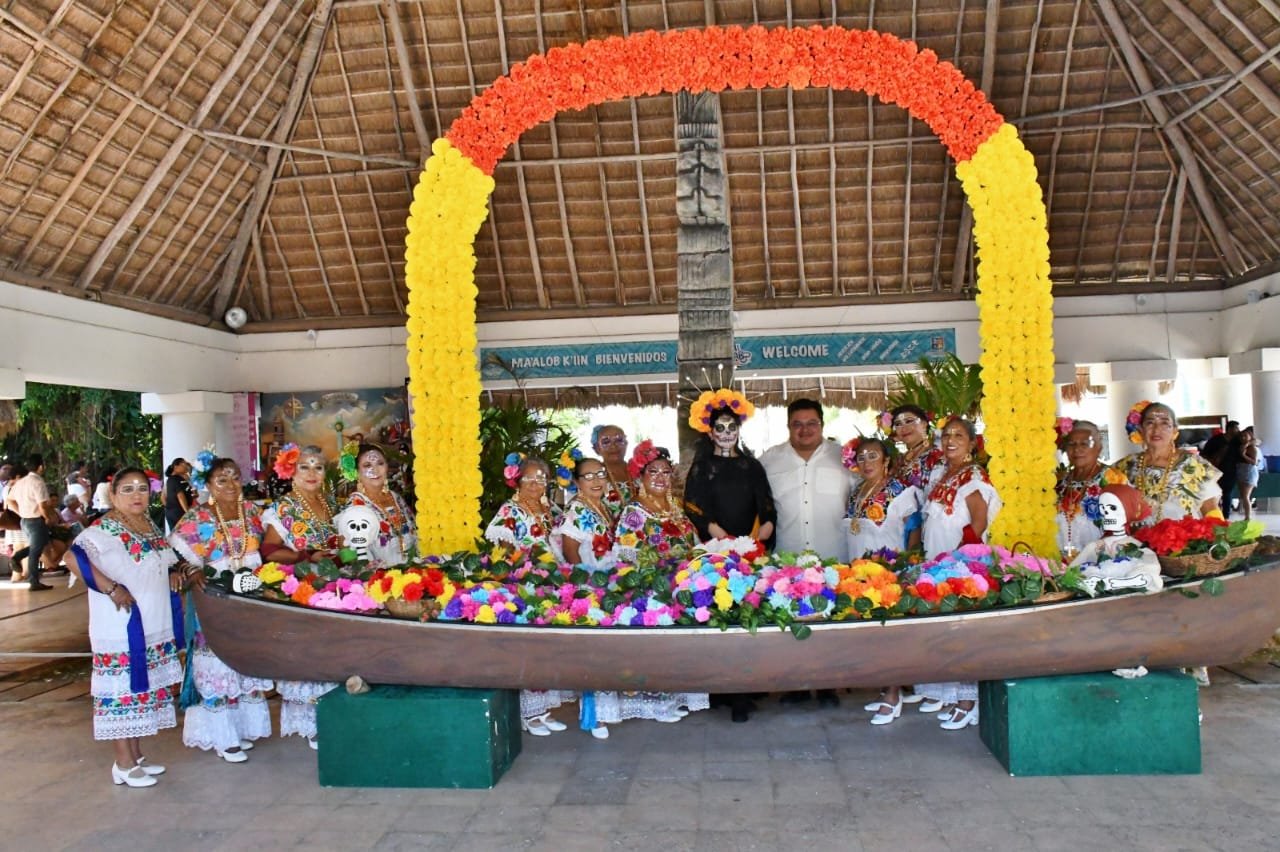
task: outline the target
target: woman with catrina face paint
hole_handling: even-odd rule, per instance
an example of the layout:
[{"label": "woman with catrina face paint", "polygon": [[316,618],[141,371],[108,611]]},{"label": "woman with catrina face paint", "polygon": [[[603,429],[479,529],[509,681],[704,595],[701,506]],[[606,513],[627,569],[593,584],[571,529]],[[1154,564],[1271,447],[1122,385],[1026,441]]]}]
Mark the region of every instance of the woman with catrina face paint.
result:
[{"label": "woman with catrina face paint", "polygon": [[[686,513],[695,526],[701,540],[750,536],[771,547],[776,519],[776,511],[768,479],[763,466],[741,442],[740,431],[750,404],[743,398],[736,407],[721,405],[711,410],[708,417],[690,418],[690,424],[704,432],[687,477],[684,496]],[[741,396],[735,392],[722,390],[717,392],[720,402],[728,394]]]}]

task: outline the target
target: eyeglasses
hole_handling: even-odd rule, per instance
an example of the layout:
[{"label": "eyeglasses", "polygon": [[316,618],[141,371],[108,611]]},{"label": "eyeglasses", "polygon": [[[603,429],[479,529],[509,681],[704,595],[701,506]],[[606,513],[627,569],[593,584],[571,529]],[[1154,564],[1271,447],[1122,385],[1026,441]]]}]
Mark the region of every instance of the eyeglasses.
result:
[{"label": "eyeglasses", "polygon": [[723,434],[731,432],[737,432],[739,429],[739,424],[736,422],[732,423],[717,423],[713,425],[713,428],[716,433]]},{"label": "eyeglasses", "polygon": [[855,460],[859,462],[879,459],[883,457],[883,453],[877,450],[869,450],[858,452],[855,456]]},{"label": "eyeglasses", "polygon": [[149,493],[150,490],[149,485],[122,485],[115,492],[121,495],[144,494]]},{"label": "eyeglasses", "polygon": [[893,420],[893,427],[909,426],[921,422],[919,418],[913,415],[901,415]]},{"label": "eyeglasses", "polygon": [[541,484],[545,484],[548,481],[546,476],[542,474],[534,474],[520,477],[519,482],[532,482]]},{"label": "eyeglasses", "polygon": [[1077,441],[1069,441],[1064,444],[1064,449],[1068,451],[1075,449],[1089,449],[1095,447],[1097,442],[1091,437],[1086,439]]},{"label": "eyeglasses", "polygon": [[622,446],[625,447],[628,443],[628,438],[621,436],[615,437],[609,436],[599,438],[597,443],[602,447]]},{"label": "eyeglasses", "polygon": [[598,480],[607,480],[609,475],[607,471],[602,469],[603,470],[580,474],[578,478],[585,481]]}]

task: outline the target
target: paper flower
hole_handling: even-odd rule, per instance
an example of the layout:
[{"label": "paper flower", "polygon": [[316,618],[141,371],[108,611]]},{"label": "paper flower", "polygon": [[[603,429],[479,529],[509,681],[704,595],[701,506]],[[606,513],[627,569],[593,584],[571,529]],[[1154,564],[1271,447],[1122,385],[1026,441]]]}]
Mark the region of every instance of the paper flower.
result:
[{"label": "paper flower", "polygon": [[291,442],[286,444],[277,454],[273,462],[273,470],[278,477],[285,480],[290,480],[294,477],[301,448],[295,443]]},{"label": "paper flower", "polygon": [[737,416],[740,424],[755,413],[755,406],[740,392],[725,387],[714,391],[705,391],[691,404],[688,425],[695,430],[704,433],[711,433],[713,426],[712,419],[716,412],[726,408]]}]

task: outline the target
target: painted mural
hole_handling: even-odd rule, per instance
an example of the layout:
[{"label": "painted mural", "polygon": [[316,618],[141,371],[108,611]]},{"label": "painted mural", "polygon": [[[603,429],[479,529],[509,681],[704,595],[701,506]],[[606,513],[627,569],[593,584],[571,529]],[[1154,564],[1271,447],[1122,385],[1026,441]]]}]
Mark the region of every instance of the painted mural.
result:
[{"label": "painted mural", "polygon": [[284,444],[293,442],[301,446],[313,444],[321,448],[330,462],[336,462],[345,440],[372,441],[407,453],[409,438],[408,412],[405,386],[392,388],[302,393],[267,393],[262,395],[260,426],[263,469],[269,469],[269,461]]}]

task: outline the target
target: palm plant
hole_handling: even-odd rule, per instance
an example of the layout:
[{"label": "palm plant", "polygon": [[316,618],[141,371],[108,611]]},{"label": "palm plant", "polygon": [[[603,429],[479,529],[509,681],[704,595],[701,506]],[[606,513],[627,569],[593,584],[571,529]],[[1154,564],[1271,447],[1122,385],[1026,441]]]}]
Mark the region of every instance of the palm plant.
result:
[{"label": "palm plant", "polygon": [[954,414],[972,419],[980,413],[983,388],[980,366],[976,364],[967,365],[951,352],[939,359],[920,358],[915,371],[898,371],[899,391],[888,396],[889,409],[902,405],[915,405],[935,416]]}]

